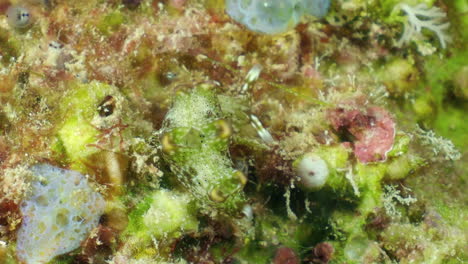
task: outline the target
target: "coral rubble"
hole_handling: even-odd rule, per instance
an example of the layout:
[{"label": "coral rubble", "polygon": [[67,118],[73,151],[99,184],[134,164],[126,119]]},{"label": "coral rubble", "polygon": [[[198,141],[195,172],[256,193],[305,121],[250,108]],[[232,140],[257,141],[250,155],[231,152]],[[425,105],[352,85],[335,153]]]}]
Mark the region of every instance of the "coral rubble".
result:
[{"label": "coral rubble", "polygon": [[100,1],[0,0],[0,263],[16,264],[129,263],[316,263],[432,263],[467,263],[467,150],[465,113],[468,109],[467,5],[465,0],[331,0],[118,0]]}]

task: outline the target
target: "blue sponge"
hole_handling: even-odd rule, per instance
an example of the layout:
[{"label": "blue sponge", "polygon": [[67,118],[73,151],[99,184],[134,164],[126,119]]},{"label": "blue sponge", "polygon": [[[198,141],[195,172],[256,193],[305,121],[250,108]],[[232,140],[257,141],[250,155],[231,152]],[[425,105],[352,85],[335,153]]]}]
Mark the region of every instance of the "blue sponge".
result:
[{"label": "blue sponge", "polygon": [[300,3],[304,14],[309,15],[311,15],[320,18],[324,17],[328,12],[330,5],[330,0],[301,0]]},{"label": "blue sponge", "polygon": [[300,20],[303,15],[310,15],[321,18],[327,14],[330,4],[330,0],[250,0],[226,0],[226,11],[233,19],[249,28],[250,30],[262,33],[271,34],[281,33],[295,26]]},{"label": "blue sponge", "polygon": [[104,213],[105,202],[102,196],[90,187],[85,176],[77,172],[59,168],[46,164],[34,165],[30,170],[36,179],[32,184],[32,190],[30,194],[20,207],[23,218],[22,225],[18,231],[17,244],[17,257],[24,263],[29,264],[46,263],[56,256],[63,254],[78,248],[83,240],[87,238],[91,230],[97,226],[100,216]]}]

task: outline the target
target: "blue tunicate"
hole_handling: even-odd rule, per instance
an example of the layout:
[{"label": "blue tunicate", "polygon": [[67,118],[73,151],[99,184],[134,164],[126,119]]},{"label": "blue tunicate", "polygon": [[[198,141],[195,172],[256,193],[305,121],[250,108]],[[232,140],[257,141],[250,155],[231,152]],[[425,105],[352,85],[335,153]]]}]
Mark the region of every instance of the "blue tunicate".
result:
[{"label": "blue tunicate", "polygon": [[304,14],[311,15],[320,18],[324,17],[328,12],[330,5],[330,0],[302,0],[300,1],[301,5],[301,9],[303,10]]},{"label": "blue tunicate", "polygon": [[246,26],[251,30],[263,33],[272,34],[283,32],[295,25],[299,20],[300,16],[296,9],[295,1],[273,0],[227,0],[226,5],[226,12],[235,20]]},{"label": "blue tunicate", "polygon": [[21,262],[27,264],[47,263],[54,257],[71,251],[79,247],[81,243],[98,224],[100,217],[104,212],[105,202],[103,196],[92,189],[85,176],[75,171],[67,170],[45,164],[38,164],[29,169],[36,179],[31,184],[31,192],[21,205],[20,209],[23,217],[21,226],[17,235],[17,255]]},{"label": "blue tunicate", "polygon": [[269,34],[274,34],[281,33],[295,26],[300,20],[303,15],[312,15],[320,18],[326,15],[327,12],[330,5],[330,0],[250,0],[226,0],[226,12],[235,20],[244,25],[248,28],[253,31]]}]

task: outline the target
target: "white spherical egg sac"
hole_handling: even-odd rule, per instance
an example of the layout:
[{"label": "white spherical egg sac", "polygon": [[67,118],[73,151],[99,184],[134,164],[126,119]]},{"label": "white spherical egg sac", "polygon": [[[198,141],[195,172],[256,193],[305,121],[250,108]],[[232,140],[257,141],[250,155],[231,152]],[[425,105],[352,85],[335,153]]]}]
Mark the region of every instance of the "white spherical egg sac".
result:
[{"label": "white spherical egg sac", "polygon": [[300,177],[300,183],[308,189],[313,189],[315,190],[321,188],[325,184],[327,179],[329,175],[329,171],[327,163],[321,158],[317,155],[313,154],[307,154],[297,163],[296,170],[297,175]]}]

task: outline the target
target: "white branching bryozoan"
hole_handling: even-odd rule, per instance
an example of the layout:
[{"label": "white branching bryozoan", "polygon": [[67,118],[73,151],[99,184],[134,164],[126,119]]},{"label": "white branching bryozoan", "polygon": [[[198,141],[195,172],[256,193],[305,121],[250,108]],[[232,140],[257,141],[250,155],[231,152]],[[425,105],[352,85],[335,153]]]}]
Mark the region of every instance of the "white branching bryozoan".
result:
[{"label": "white branching bryozoan", "polygon": [[434,131],[428,130],[426,131],[417,126],[415,135],[421,140],[422,144],[431,148],[434,155],[436,156],[441,155],[446,160],[450,160],[455,161],[461,159],[461,153],[459,152],[451,141],[442,137],[437,136]]},{"label": "white branching bryozoan", "polygon": [[413,7],[406,4],[400,4],[395,7],[396,10],[401,10],[406,13],[407,19],[404,24],[404,31],[402,36],[397,44],[400,46],[405,43],[407,43],[413,39],[416,34],[420,34],[422,29],[424,28],[431,31],[435,33],[439,39],[442,48],[446,48],[446,43],[450,41],[450,36],[447,35],[447,29],[449,28],[449,24],[446,20],[447,15],[441,9],[437,7],[433,7],[429,8],[426,4],[420,4]]},{"label": "white branching bryozoan", "polygon": [[[408,197],[403,197],[400,191],[395,186],[391,185],[386,185],[385,187],[384,185],[385,192],[383,196],[383,203],[387,214],[393,217],[401,217],[401,213],[397,208],[397,204],[402,204],[400,205],[408,206],[416,202],[418,200],[410,195],[406,196]],[[404,187],[403,186],[404,189],[409,190],[411,189]]]}]

